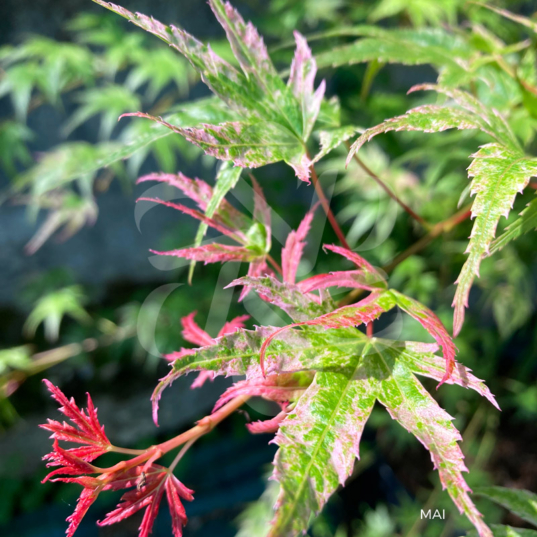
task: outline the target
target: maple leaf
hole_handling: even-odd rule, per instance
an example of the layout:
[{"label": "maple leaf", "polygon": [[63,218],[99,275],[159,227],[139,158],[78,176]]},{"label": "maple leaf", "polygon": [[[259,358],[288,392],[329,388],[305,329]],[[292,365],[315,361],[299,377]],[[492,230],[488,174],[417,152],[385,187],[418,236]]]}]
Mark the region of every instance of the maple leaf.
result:
[{"label": "maple leaf", "polygon": [[[438,132],[448,129],[478,129],[490,136],[495,141],[481,147],[478,152],[472,155],[473,160],[468,170],[468,176],[472,178],[471,192],[475,197],[472,207],[472,216],[475,220],[467,249],[468,257],[455,283],[458,285],[453,302],[454,310],[454,336],[458,335],[462,327],[465,309],[468,305],[468,297],[474,278],[479,275],[479,268],[482,259],[490,254],[490,249],[501,215],[507,217],[517,194],[525,189],[531,177],[537,175],[537,159],[525,155],[517,139],[502,116],[495,111],[488,108],[471,95],[463,91],[427,84],[413,87],[410,91],[423,90],[433,90],[446,95],[454,100],[455,106],[424,105],[410,110],[404,115],[387,120],[376,126],[365,131],[352,145],[347,160],[347,164],[362,145],[378,134],[394,130],[416,130],[426,132]],[[513,235],[517,233],[516,226]]]},{"label": "maple leaf", "polygon": [[316,70],[316,64],[304,38],[295,32],[297,47],[287,86],[274,67],[262,38],[250,22],[246,23],[241,16],[231,5],[220,0],[210,0],[210,6],[224,30],[241,70],[237,69],[214,53],[211,48],[176,26],[168,26],[142,14],[134,14],[119,6],[100,0],[93,0],[98,4],[117,13],[138,26],[162,39],[186,57],[212,92],[235,112],[236,119],[217,124],[202,124],[198,127],[187,127],[174,125],[163,119],[139,112],[130,115],[148,118],[179,134],[200,147],[208,154],[242,167],[256,167],[283,160],[292,167],[299,179],[309,182],[311,162],[305,147],[319,113],[325,89],[324,81],[314,92],[313,86]]},{"label": "maple leaf", "polygon": [[[192,180],[181,174],[176,175],[166,174],[152,174],[141,178],[142,181],[156,180],[176,186],[195,201],[206,214],[181,204],[156,198],[141,197],[136,201],[147,201],[163,205],[180,211],[200,221],[201,225],[195,240],[195,244],[200,244],[207,227],[211,227],[237,242],[241,246],[215,243],[168,251],[149,250],[158,255],[174,256],[209,263],[232,261],[249,263],[249,275],[257,277],[271,272],[265,261],[271,246],[271,225],[270,212],[262,191],[256,180],[252,178],[254,197],[254,221],[247,217],[235,209],[223,196],[231,187],[229,181],[222,189],[218,186],[226,175],[220,174],[220,180],[214,190],[206,183],[198,179]],[[239,301],[243,300],[249,290],[245,289],[241,294]]]},{"label": "maple leaf", "polygon": [[[196,313],[195,311],[190,314],[182,318],[181,322],[183,326],[182,335],[187,341],[195,345],[202,347],[214,344],[215,340],[208,333],[201,329],[194,320]],[[247,314],[235,318],[225,324],[219,332],[217,338],[232,333],[241,328],[244,328],[244,322],[250,318]],[[214,376],[211,371],[202,371],[194,381],[191,388],[197,388],[202,386],[206,380],[213,380]]]},{"label": "maple leaf", "polygon": [[317,204],[306,214],[296,231],[292,230],[287,237],[286,242],[281,252],[283,279],[286,282],[294,284],[296,280],[296,273],[301,260],[304,248],[306,244],[305,240],[309,232]]},{"label": "maple leaf", "polygon": [[213,412],[231,400],[242,395],[255,396],[260,396],[268,400],[282,404],[292,402],[299,398],[307,387],[311,382],[313,377],[311,373],[306,372],[302,373],[283,373],[276,375],[270,375],[266,377],[255,377],[236,382],[222,394],[215,405]]},{"label": "maple leaf", "polygon": [[55,448],[58,440],[82,444],[82,446],[56,452],[45,456],[46,460],[56,461],[54,465],[58,465],[62,457],[71,456],[82,461],[90,462],[108,451],[111,445],[104,431],[104,427],[99,423],[96,409],[89,394],[87,394],[87,407],[86,411],[78,407],[73,398],[68,399],[59,388],[46,379],[43,380],[55,401],[61,405],[59,411],[71,421],[73,426],[65,422],[61,423],[55,420],[48,419],[46,424],[39,426],[53,433],[51,438],[55,439]]},{"label": "maple leaf", "polygon": [[97,523],[100,526],[107,526],[122,521],[142,509],[146,508],[139,530],[139,537],[146,537],[150,534],[158,512],[162,496],[166,492],[171,515],[173,532],[175,537],[180,537],[182,533],[182,527],[188,522],[181,500],[193,501],[192,491],[184,486],[177,478],[168,472],[166,468],[156,465],[152,465],[144,471],[144,483],[133,490],[126,492],[122,497],[116,509],[107,514],[105,518]]},{"label": "maple leaf", "polygon": [[[48,480],[77,484],[83,487],[73,514],[68,517],[67,537],[72,537],[89,508],[103,491],[136,488],[125,493],[116,509],[109,513],[99,525],[109,525],[127,518],[142,508],[146,509],[139,531],[139,537],[147,537],[150,533],[158,512],[160,502],[164,491],[166,491],[172,522],[174,537],[181,537],[183,527],[187,521],[186,514],[180,499],[193,501],[192,491],[187,488],[165,467],[154,464],[154,460],[162,455],[157,449],[149,459],[138,463],[136,458],[107,469],[97,468],[89,462],[112,447],[104,433],[104,429],[98,421],[96,410],[89,395],[86,413],[78,407],[73,399],[68,399],[60,390],[49,381],[45,380],[47,387],[56,401],[61,404],[60,411],[72,421],[77,427],[51,420],[41,427],[53,432],[53,451],[44,457],[48,467],[60,466],[45,477],[44,482]],[[59,440],[87,444],[82,448],[64,449],[59,446]],[[242,325],[242,318],[236,318],[224,327],[227,332]],[[98,474],[97,478],[90,475]]]},{"label": "maple leaf", "polygon": [[[225,398],[238,394],[264,395],[278,399],[285,397],[275,385],[280,374],[304,371],[316,371],[315,377],[298,398],[294,407],[272,423],[253,425],[254,432],[273,431],[279,427],[275,442],[280,446],[275,462],[275,478],[282,484],[271,536],[293,536],[307,528],[310,515],[319,511],[330,496],[351,472],[358,450],[361,432],[375,400],[379,400],[398,421],[421,441],[430,452],[443,484],[456,504],[479,530],[482,537],[491,537],[468,494],[468,489],[461,472],[465,470],[462,453],[457,444],[459,437],[448,416],[416,380],[415,373],[440,380],[445,376],[445,360],[433,354],[439,344],[391,341],[368,337],[342,320],[342,328],[323,330],[305,324],[300,331],[287,331],[274,341],[266,353],[271,373],[264,379],[260,378],[259,362],[263,344],[278,329],[266,327],[251,331],[242,329],[220,339],[212,346],[199,349],[174,363],[174,375],[179,376],[194,370],[211,370],[218,374],[237,375],[246,374],[246,379],[232,387]],[[475,390],[497,407],[493,396],[483,383],[461,364],[455,364],[452,374],[445,382]]]}]

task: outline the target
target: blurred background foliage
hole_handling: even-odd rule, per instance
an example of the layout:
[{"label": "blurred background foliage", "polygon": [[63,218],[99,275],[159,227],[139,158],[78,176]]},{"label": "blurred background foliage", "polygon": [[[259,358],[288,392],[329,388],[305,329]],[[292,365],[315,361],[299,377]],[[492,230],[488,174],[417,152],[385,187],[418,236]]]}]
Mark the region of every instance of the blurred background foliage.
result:
[{"label": "blurred background foliage", "polygon": [[[166,368],[157,354],[181,348],[180,318],[196,309],[199,322],[214,334],[224,321],[218,311],[228,297],[214,291],[233,278],[215,266],[197,267],[193,285],[186,288],[186,266],[160,265],[147,254],[147,247],[178,247],[191,243],[196,227],[184,217],[156,210],[145,216],[135,214],[136,177],[152,171],[181,172],[214,181],[215,162],[167,130],[144,121],[117,120],[122,113],[143,110],[155,115],[174,113],[180,118],[204,109],[207,93],[186,61],[162,43],[84,0],[50,14],[60,3],[6,1],[0,9],[5,26],[0,47],[0,181],[1,189],[0,388],[0,522],[2,535],[59,535],[76,493],[71,486],[53,487],[38,484],[45,472],[38,458],[47,451],[46,434],[35,427],[51,409],[39,382],[45,375],[78,397],[91,390],[112,433],[136,446],[148,445],[180,431],[208,411],[226,382],[219,380],[195,394],[177,382],[165,424],[158,432],[150,425],[148,395]],[[282,68],[291,57],[290,39],[295,28],[308,36],[328,84],[328,94],[339,97],[344,123],[369,127],[431,99],[425,95],[405,93],[413,84],[455,77],[444,52],[465,55],[472,64],[473,79],[457,81],[506,116],[528,153],[537,154],[537,96],[526,88],[537,84],[536,35],[527,29],[475,4],[461,0],[242,0],[234,3],[260,30]],[[536,260],[534,235],[528,233],[483,263],[477,290],[472,291],[468,319],[457,343],[460,360],[488,383],[504,411],[500,414],[471,394],[445,385],[436,395],[463,432],[470,486],[497,485],[537,490],[537,401]],[[309,531],[312,537],[456,536],[469,529],[438,484],[424,450],[382,412],[375,412],[367,429],[361,459],[348,486],[335,497]],[[470,225],[468,221],[436,238],[422,250],[391,268],[398,255],[422,238],[422,232],[354,161],[346,170],[344,146],[319,163],[319,172],[338,173],[332,203],[352,247],[378,266],[391,270],[390,285],[433,307],[450,328],[453,282],[462,264]],[[200,494],[190,508],[185,536],[261,536],[275,496],[271,485],[258,502],[266,480],[263,467],[274,451],[265,438],[246,435],[242,414],[201,440],[182,466],[186,483]],[[361,158],[415,211],[431,223],[443,221],[470,201],[466,168],[482,137],[470,132],[450,132],[434,136],[412,133],[387,134],[362,149]],[[364,26],[375,23],[383,28],[421,31],[435,38],[443,53],[389,65],[375,61],[332,68],[334,47],[358,41]],[[178,3],[125,0],[123,5],[187,27],[228,59],[227,45],[202,0]],[[296,226],[309,205],[312,193],[281,164],[255,171],[271,204],[289,225]],[[489,521],[530,528],[523,520],[484,499],[477,502]],[[334,270],[333,260],[311,250],[301,272]],[[493,4],[530,17],[536,8],[532,1],[507,0]],[[375,330],[401,330],[418,339],[423,334],[395,317]],[[424,521],[418,517],[422,508],[446,509],[446,520]],[[102,535],[131,535],[138,522],[134,520]],[[98,530],[87,516],[78,534],[97,535]],[[533,197],[528,193],[517,200],[510,222]],[[252,420],[264,413],[262,405],[247,409]],[[401,56],[417,54],[409,36],[408,50],[401,45]],[[155,526],[155,535],[169,535],[166,522]],[[110,506],[96,503],[93,522]],[[243,307],[233,304],[229,316],[244,313]],[[327,227],[322,240],[335,241]]]}]

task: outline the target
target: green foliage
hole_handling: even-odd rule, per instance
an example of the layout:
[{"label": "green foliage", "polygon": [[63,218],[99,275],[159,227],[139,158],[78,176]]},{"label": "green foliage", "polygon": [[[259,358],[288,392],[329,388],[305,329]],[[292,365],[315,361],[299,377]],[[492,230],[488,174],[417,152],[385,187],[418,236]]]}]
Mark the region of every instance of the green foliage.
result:
[{"label": "green foliage", "polygon": [[474,492],[504,507],[526,521],[533,525],[537,526],[537,495],[529,491],[523,490],[510,489],[502,487],[481,487]]},{"label": "green foliage", "polygon": [[24,328],[26,332],[29,336],[33,336],[40,325],[44,324],[45,337],[50,341],[54,341],[58,339],[61,321],[67,315],[82,323],[87,323],[91,319],[89,315],[83,307],[85,300],[85,296],[81,288],[75,285],[63,288],[43,296],[37,301],[26,322]]}]

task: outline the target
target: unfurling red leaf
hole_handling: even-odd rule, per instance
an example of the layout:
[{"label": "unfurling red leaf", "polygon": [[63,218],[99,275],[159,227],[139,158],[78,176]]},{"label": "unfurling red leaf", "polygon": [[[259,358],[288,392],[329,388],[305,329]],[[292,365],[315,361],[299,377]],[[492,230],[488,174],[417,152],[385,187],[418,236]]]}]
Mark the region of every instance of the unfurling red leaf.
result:
[{"label": "unfurling red leaf", "polygon": [[[59,409],[74,425],[71,425],[48,419],[46,424],[40,426],[53,433],[51,437],[57,440],[84,444],[80,447],[72,448],[64,452],[83,460],[89,462],[108,451],[110,443],[104,431],[104,427],[98,422],[97,410],[94,406],[91,397],[87,394],[87,407],[86,412],[78,407],[73,399],[68,399],[59,388],[54,386],[50,381],[43,379],[53,398],[61,405]],[[53,453],[45,458],[54,462]],[[51,462],[50,465],[58,465]]]},{"label": "unfurling red leaf", "polygon": [[306,215],[300,224],[296,231],[292,230],[287,237],[285,245],[281,252],[282,263],[283,281],[294,284],[296,280],[296,274],[303,252],[306,237],[309,232],[317,204]]},{"label": "unfurling red leaf", "polygon": [[160,502],[165,491],[166,491],[172,522],[172,528],[175,537],[180,537],[182,533],[182,527],[188,522],[181,500],[193,501],[192,491],[186,487],[165,468],[157,465],[152,465],[144,473],[144,486],[138,486],[133,490],[126,492],[115,510],[107,514],[104,520],[97,523],[101,526],[110,525],[121,521],[129,517],[141,509],[146,508],[139,530],[139,537],[148,537],[151,532],[159,510]]}]

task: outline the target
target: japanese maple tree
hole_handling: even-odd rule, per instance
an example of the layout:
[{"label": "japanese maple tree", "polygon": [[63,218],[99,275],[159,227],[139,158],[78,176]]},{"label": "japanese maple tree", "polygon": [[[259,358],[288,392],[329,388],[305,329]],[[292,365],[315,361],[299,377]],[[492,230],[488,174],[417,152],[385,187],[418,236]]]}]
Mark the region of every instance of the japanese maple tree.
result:
[{"label": "japanese maple tree", "polygon": [[[178,174],[153,173],[138,180],[163,182],[182,191],[198,208],[146,196],[138,201],[169,206],[201,222],[192,247],[152,253],[208,263],[247,262],[248,274],[229,283],[229,287],[241,287],[239,302],[250,292],[281,310],[292,320],[284,327],[261,325],[246,329],[247,314],[226,322],[215,339],[196,324],[194,312],[182,319],[183,337],[195,347],[179,349],[164,356],[170,363],[170,373],[159,382],[153,394],[153,416],[158,423],[158,403],[164,389],[179,377],[195,371],[194,389],[218,375],[243,377],[221,395],[212,413],[188,431],[158,445],[140,451],[111,445],[89,396],[85,412],[48,381],[47,386],[70,424],[51,420],[42,427],[53,433],[53,451],[44,458],[53,469],[47,478],[83,486],[75,511],[69,518],[68,536],[72,536],[89,507],[101,492],[127,489],[120,502],[99,524],[113,524],[145,508],[139,536],[149,535],[162,499],[166,495],[175,537],[180,536],[187,521],[183,501],[193,501],[193,492],[173,475],[174,468],[195,441],[240,407],[248,398],[256,396],[276,402],[281,410],[274,418],[246,425],[251,433],[268,433],[277,447],[273,477],[280,487],[268,536],[291,537],[306,533],[311,520],[352,473],[364,428],[376,401],[428,450],[443,487],[482,537],[493,536],[473,502],[463,473],[467,471],[453,419],[421,384],[419,376],[472,389],[497,407],[494,396],[480,379],[456,359],[457,349],[452,336],[432,309],[389,286],[385,272],[351,249],[331,210],[314,165],[352,137],[347,160],[355,159],[416,221],[434,235],[472,216],[475,220],[454,297],[454,337],[460,333],[472,283],[479,274],[480,261],[535,226],[535,202],[498,239],[494,238],[501,215],[507,216],[515,198],[537,174],[537,159],[528,155],[505,117],[481,102],[467,87],[479,66],[493,59],[462,56],[461,61],[430,40],[378,27],[361,27],[363,38],[350,47],[313,57],[305,37],[295,31],[296,50],[286,78],[276,70],[260,34],[230,4],[215,0],[208,2],[227,36],[236,62],[229,63],[186,31],[101,0],[94,1],[158,37],[187,58],[214,95],[210,102],[216,111],[213,124],[203,118],[188,125],[172,114],[160,118],[137,110],[127,115],[153,121],[201,148],[208,155],[222,161],[214,185]],[[390,131],[440,132],[449,129],[476,129],[488,140],[474,152],[468,172],[472,202],[448,220],[431,225],[404,203],[360,159],[359,149],[375,136]],[[437,104],[424,104],[367,129],[341,124],[336,101],[325,97],[325,82],[316,83],[317,64],[330,65],[371,61],[433,64],[439,71],[438,83],[412,88],[435,92],[443,99]],[[251,216],[238,210],[224,196],[234,188],[245,168],[254,169],[280,160],[289,165],[299,181],[310,182],[340,244],[323,245],[329,260],[348,263],[349,269],[297,279],[298,269],[318,205],[305,214],[298,228],[290,232],[279,253],[272,244],[271,213],[259,182],[250,173],[253,197]],[[433,343],[375,337],[373,322],[397,307],[431,335]],[[131,456],[109,468],[95,466],[96,459],[109,451]],[[169,468],[157,464],[158,459],[174,449],[178,453]],[[221,234],[224,242],[203,240],[209,227]],[[338,303],[329,292],[334,287],[350,290]],[[404,44],[413,40],[413,54],[405,54]],[[59,442],[74,442],[78,447],[64,449]]]}]

